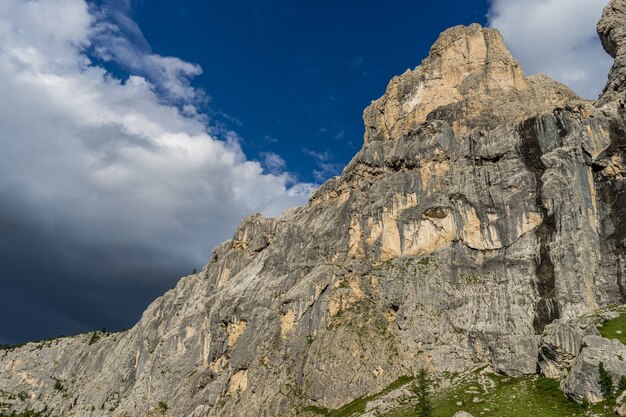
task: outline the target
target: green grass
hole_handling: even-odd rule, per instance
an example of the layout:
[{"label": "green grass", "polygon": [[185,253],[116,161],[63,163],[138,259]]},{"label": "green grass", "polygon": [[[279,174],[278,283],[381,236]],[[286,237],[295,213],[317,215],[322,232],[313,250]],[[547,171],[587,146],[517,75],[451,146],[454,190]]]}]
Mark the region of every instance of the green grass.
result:
[{"label": "green grass", "polygon": [[603,324],[599,329],[602,336],[606,338],[611,339],[617,340],[626,345],[626,311],[616,318],[605,322]]},{"label": "green grass", "polygon": [[[559,388],[559,381],[555,379],[541,378],[537,376],[518,378],[509,378],[494,374],[481,375],[475,373],[464,377],[452,387],[444,390],[434,390],[431,400],[434,409],[432,417],[452,417],[457,411],[466,411],[477,417],[589,417],[593,414],[597,417],[605,417],[614,416],[614,406],[603,403],[587,407],[568,400]],[[337,410],[329,410],[310,406],[305,410],[329,417],[356,417],[364,413],[367,403],[379,398],[392,391],[412,381],[412,377],[402,377],[377,394],[359,398]],[[381,417],[416,417],[412,402],[386,414],[381,414]]]},{"label": "green grass", "polygon": [[[475,416],[492,417],[580,417],[589,416],[592,410],[597,417],[614,416],[613,410],[614,406],[605,408],[603,403],[594,406],[593,410],[568,400],[559,388],[559,380],[535,377],[513,378],[507,378],[496,375],[490,375],[485,378],[494,385],[486,384],[484,388],[477,380],[470,380],[446,391],[433,394],[432,403],[434,407],[433,417],[452,417],[457,411],[465,411]],[[390,417],[414,417],[415,413],[410,405],[385,416]],[[473,402],[475,398],[481,402]]]}]

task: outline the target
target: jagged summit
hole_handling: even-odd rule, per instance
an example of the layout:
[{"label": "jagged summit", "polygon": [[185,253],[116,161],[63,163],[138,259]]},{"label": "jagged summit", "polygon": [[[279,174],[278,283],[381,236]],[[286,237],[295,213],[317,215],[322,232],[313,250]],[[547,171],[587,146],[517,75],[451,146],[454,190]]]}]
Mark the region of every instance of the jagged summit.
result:
[{"label": "jagged summit", "polygon": [[519,64],[512,56],[498,30],[483,28],[477,24],[467,26],[457,26],[443,32],[430,50],[430,54],[418,67],[392,79],[384,96],[374,102],[363,112],[366,128],[365,141],[399,139],[428,120],[445,120],[450,123],[456,133],[466,133],[474,129],[489,129],[505,123],[523,119],[567,104],[574,105],[584,102],[576,94],[561,84],[542,75],[526,78]]},{"label": "jagged summit", "polygon": [[[543,76],[525,78],[496,31],[473,25],[444,31],[421,66],[392,80],[385,94],[365,110],[366,142],[341,175],[323,184],[305,207],[293,209],[273,220],[254,215],[243,220],[232,238],[217,247],[203,272],[182,278],[176,287],[150,305],[137,325],[125,332],[95,337],[86,334],[0,352],[0,401],[10,410],[36,409],[70,417],[125,417],[166,415],[191,417],[312,416],[323,407],[338,408],[356,398],[376,392],[405,375],[414,375],[423,367],[436,374],[464,372],[488,365],[509,376],[541,374],[566,378],[563,387],[572,398],[595,401],[593,381],[580,377],[601,352],[608,371],[617,379],[626,373],[621,354],[606,353],[608,344],[587,328],[571,322],[603,306],[626,303],[626,130],[623,112],[619,111],[622,87],[618,58],[601,104],[582,100],[565,87]],[[619,58],[622,18],[609,11],[600,25],[605,44]],[[620,11],[626,0],[615,0],[610,7]],[[584,363],[569,365],[576,354]],[[599,340],[582,343],[589,334]]]},{"label": "jagged summit", "polygon": [[614,64],[609,74],[609,79],[601,97],[598,102],[600,106],[616,100],[624,100],[624,95],[626,87],[626,0],[617,0],[612,2],[604,9],[602,17],[597,27],[598,32],[603,46],[607,53],[615,59]]}]

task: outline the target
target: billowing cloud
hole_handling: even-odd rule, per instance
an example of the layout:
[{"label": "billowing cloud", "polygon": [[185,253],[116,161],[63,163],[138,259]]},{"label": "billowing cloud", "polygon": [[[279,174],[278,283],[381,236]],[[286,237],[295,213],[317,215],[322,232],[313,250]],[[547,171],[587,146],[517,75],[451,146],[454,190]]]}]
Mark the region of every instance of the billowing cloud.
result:
[{"label": "billowing cloud", "polygon": [[[194,104],[202,93],[193,88],[190,80],[202,70],[197,66],[174,57],[162,57],[151,52],[138,27],[112,2],[98,9],[82,0],[3,0],[0,4],[0,182],[0,317],[0,340],[10,341],[93,329],[100,326],[120,327],[130,324],[149,301],[175,282],[178,276],[206,263],[212,247],[230,235],[241,218],[256,211],[275,216],[285,208],[304,203],[313,186],[295,183],[276,154],[266,156],[267,174],[260,163],[247,160],[234,132],[223,132],[219,139],[213,136]],[[112,59],[126,68],[131,75],[120,80],[97,63]]]},{"label": "billowing cloud", "polygon": [[158,93],[171,100],[180,100],[188,102],[197,102],[204,100],[204,92],[191,86],[191,82],[194,77],[201,74],[203,69],[198,65],[184,61],[177,57],[164,57],[154,53],[139,27],[129,16],[132,7],[129,0],[108,0],[101,6],[92,5],[89,10],[93,19],[90,32],[91,52],[98,58],[104,61],[114,61],[130,72],[144,77],[156,88]]},{"label": "billowing cloud", "polygon": [[612,60],[603,50],[596,32],[596,25],[608,0],[492,0],[488,17],[490,26],[500,30],[513,54],[521,63],[527,74],[543,73],[567,85],[583,97],[596,99],[604,86]]}]

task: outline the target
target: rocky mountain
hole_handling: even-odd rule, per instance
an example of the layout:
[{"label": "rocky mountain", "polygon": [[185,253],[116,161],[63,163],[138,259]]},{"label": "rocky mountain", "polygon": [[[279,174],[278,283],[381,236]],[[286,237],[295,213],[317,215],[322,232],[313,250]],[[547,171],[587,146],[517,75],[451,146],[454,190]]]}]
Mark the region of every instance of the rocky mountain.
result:
[{"label": "rocky mountain", "polygon": [[338,408],[358,397],[377,392],[401,377],[425,368],[435,375],[459,374],[488,364],[502,374],[513,376],[539,374],[562,379],[561,387],[572,400],[596,402],[602,398],[594,368],[601,360],[614,379],[626,374],[625,346],[598,336],[594,312],[604,306],[626,304],[626,121],[624,113],[626,82],[626,0],[612,0],[597,28],[604,47],[616,59],[605,90],[597,102],[582,99],[566,87],[542,75],[526,77],[497,31],[476,25],[453,27],[442,34],[420,66],[392,79],[383,97],[371,103],[364,113],[366,133],[363,147],[339,177],[332,178],[315,192],[308,205],[268,220],[256,214],[242,221],[232,239],[218,246],[202,272],[182,278],[177,286],[155,301],[131,330],[114,334],[95,333],[37,343],[0,351],[0,401],[7,411],[42,410],[49,416],[278,416],[315,415],[316,410]]}]

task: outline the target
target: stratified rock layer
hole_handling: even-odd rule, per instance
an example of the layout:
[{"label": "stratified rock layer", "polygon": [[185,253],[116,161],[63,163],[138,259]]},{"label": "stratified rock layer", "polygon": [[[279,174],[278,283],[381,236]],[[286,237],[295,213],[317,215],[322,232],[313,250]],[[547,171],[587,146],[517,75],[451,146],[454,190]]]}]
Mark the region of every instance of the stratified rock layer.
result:
[{"label": "stratified rock layer", "polygon": [[[0,389],[10,409],[44,409],[67,416],[277,416],[304,415],[307,405],[336,408],[425,367],[434,372],[460,372],[489,362],[504,373],[523,374],[535,372],[541,333],[556,319],[571,319],[604,305],[626,303],[624,264],[626,230],[625,131],[623,115],[612,93],[606,93],[598,104],[579,99],[571,90],[543,76],[525,77],[496,31],[475,26],[453,28],[443,33],[421,66],[392,80],[385,95],[365,110],[365,144],[339,177],[331,179],[314,194],[306,207],[291,210],[275,220],[252,216],[243,221],[232,239],[217,247],[203,272],[183,278],[176,287],[154,302],[132,330],[94,340],[86,335],[0,352]],[[620,50],[619,21],[609,16],[599,30],[609,51]],[[569,344],[557,333],[543,338],[541,353],[568,354]],[[620,93],[619,67],[616,62],[610,92]],[[623,0],[608,6],[622,11]]]}]

